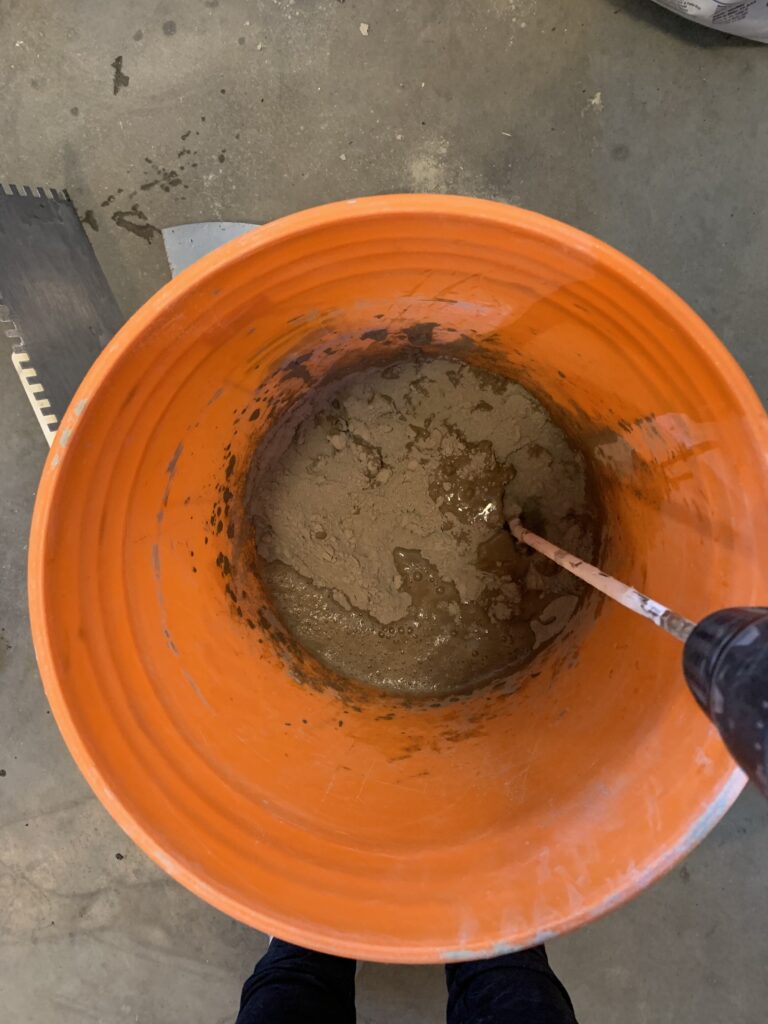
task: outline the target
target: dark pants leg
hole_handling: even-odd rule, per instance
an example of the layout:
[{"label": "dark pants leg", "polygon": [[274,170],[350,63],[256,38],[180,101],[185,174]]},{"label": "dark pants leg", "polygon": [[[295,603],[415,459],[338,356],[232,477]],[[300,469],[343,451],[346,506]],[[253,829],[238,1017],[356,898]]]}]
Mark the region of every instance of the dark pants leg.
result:
[{"label": "dark pants leg", "polygon": [[449,995],[447,1014],[447,1024],[576,1024],[573,1008],[567,991],[551,969],[543,945],[531,949],[486,960],[455,964],[445,967]]},{"label": "dark pants leg", "polygon": [[275,938],[243,987],[240,1009],[236,1024],[355,1024],[355,961],[311,951]]}]

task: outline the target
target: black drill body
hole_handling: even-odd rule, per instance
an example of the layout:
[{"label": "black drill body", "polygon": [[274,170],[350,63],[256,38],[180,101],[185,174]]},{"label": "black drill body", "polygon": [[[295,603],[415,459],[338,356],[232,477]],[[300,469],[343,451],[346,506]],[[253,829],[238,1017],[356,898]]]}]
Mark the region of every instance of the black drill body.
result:
[{"label": "black drill body", "polygon": [[722,609],[704,618],[694,629],[685,644],[683,656],[683,667],[686,680],[696,700],[717,728],[732,756],[757,787],[768,799],[768,608],[743,608]]}]

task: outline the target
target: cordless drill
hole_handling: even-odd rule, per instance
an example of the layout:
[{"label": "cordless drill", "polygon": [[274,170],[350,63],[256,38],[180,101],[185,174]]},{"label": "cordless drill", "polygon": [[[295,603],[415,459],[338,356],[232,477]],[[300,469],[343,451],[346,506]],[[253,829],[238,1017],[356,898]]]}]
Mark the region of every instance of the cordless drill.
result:
[{"label": "cordless drill", "polygon": [[683,671],[689,687],[699,705],[715,725],[733,758],[763,794],[768,798],[768,607],[739,607],[723,609],[707,616],[696,625],[685,642],[683,654]]},{"label": "cordless drill", "polygon": [[763,794],[768,798],[768,607],[742,607],[722,609],[707,616],[697,624],[526,528],[518,518],[510,518],[506,525],[515,539],[544,555],[607,596],[650,621],[684,643],[683,662],[684,676],[697,702],[716,727],[734,759]]}]

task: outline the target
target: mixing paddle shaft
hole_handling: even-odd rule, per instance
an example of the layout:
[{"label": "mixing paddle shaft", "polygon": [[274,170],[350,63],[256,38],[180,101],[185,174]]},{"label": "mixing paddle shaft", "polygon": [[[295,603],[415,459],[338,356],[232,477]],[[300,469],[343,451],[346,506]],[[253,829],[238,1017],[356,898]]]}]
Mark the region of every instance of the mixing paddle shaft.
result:
[{"label": "mixing paddle shaft", "polygon": [[525,528],[517,518],[507,524],[514,537],[552,560],[607,596],[654,623],[683,643],[683,671],[688,685],[696,700],[718,730],[732,756],[764,795],[768,798],[768,607],[729,608],[714,612],[696,624],[579,558]]}]

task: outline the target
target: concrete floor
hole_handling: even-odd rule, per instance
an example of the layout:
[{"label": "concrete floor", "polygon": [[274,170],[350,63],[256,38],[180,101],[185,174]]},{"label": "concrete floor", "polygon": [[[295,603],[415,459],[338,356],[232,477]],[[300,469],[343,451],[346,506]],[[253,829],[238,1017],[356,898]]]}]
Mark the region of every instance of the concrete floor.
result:
[{"label": "concrete floor", "polygon": [[[768,394],[765,169],[768,164],[768,67],[764,48],[699,29],[642,0],[410,0],[135,0],[130,4],[66,0],[55,9],[42,0],[0,2],[0,181],[68,186],[82,213],[93,210],[92,240],[126,315],[158,287],[167,273],[157,227],[201,219],[263,220],[338,197],[402,190],[454,191],[507,200],[567,220],[618,246],[661,276],[702,314],[735,353],[764,399]],[[26,619],[24,570],[28,521],[45,447],[19,387],[7,389],[0,413],[0,560],[0,1002],[3,1021],[188,1023],[232,1021],[242,981],[265,940],[209,908],[161,874],[120,832],[90,794],[61,743],[39,685]],[[721,825],[683,866],[622,910],[550,946],[551,958],[571,991],[582,1022],[635,1024],[751,1024],[763,1019],[767,1000],[768,807],[748,791]],[[359,1019],[371,1023],[444,1020],[441,969],[364,965],[359,980]],[[114,92],[118,56],[127,82]]]}]

